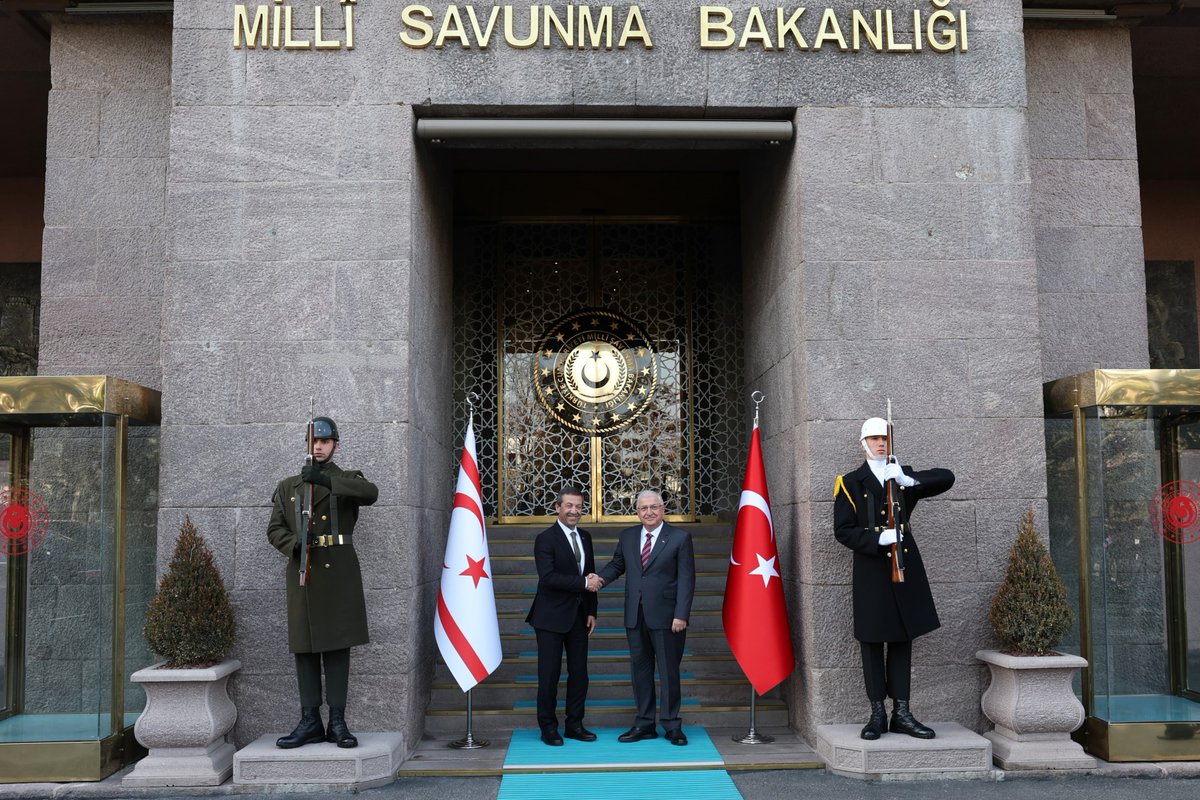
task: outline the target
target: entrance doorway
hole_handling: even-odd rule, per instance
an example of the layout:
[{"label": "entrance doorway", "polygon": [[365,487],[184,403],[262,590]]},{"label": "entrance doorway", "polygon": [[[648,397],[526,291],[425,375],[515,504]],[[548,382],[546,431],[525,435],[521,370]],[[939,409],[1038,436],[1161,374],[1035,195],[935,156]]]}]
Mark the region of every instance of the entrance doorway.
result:
[{"label": "entrance doorway", "polygon": [[[727,199],[699,214],[694,192],[686,199],[690,213],[614,214],[610,203],[625,191],[645,202],[637,187],[653,186],[666,199],[663,183],[694,188],[712,182],[695,175],[544,173],[497,180],[495,174],[457,180],[456,191],[471,198],[486,185],[527,186],[530,209],[554,205],[584,214],[521,214],[520,204],[507,203],[505,215],[479,215],[472,199],[458,204],[455,225],[455,401],[464,417],[468,393],[476,394],[476,435],[487,512],[501,523],[551,519],[553,496],[564,483],[582,486],[589,501],[587,522],[634,521],[637,492],[649,488],[663,492],[671,521],[701,521],[736,508],[741,448],[742,334],[738,223],[728,214]],[[580,204],[599,199],[607,207],[587,209]]]}]

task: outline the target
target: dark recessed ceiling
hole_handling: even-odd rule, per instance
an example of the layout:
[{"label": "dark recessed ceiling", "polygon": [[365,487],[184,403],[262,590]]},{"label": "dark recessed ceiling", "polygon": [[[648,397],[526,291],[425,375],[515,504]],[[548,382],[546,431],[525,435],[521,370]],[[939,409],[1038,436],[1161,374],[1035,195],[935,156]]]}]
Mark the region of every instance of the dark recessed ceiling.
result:
[{"label": "dark recessed ceiling", "polygon": [[1141,179],[1200,180],[1200,41],[1200,11],[1177,15],[1181,22],[1196,23],[1167,26],[1138,26],[1132,30],[1132,52],[1139,166]]},{"label": "dark recessed ceiling", "polygon": [[45,168],[47,101],[50,84],[49,37],[44,21],[35,13],[29,13],[14,2],[0,2],[0,104],[6,121],[0,127],[0,178],[43,176]]}]

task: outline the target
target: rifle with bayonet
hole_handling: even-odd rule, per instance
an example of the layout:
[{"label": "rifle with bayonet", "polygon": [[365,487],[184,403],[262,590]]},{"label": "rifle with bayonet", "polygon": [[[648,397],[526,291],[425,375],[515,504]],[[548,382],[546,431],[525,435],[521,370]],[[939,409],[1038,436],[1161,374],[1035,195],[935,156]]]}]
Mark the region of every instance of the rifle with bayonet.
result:
[{"label": "rifle with bayonet", "polygon": [[[311,576],[311,552],[315,535],[315,517],[313,513],[314,499],[314,484],[305,482],[305,497],[301,514],[302,518],[300,527],[303,532],[303,544],[300,550],[299,581],[299,586],[307,586]],[[305,461],[305,466],[312,466],[315,461],[315,424],[313,398],[310,398],[310,418],[307,428],[307,453]]]},{"label": "rifle with bayonet", "polygon": [[[886,484],[887,527],[896,530],[897,539],[891,546],[890,558],[891,562],[891,579],[893,583],[901,583],[905,582],[902,534],[903,524],[903,509],[900,503],[898,490],[894,479],[889,479]],[[886,463],[898,463],[894,453],[894,434],[891,410],[891,402],[889,397],[887,404]]]}]

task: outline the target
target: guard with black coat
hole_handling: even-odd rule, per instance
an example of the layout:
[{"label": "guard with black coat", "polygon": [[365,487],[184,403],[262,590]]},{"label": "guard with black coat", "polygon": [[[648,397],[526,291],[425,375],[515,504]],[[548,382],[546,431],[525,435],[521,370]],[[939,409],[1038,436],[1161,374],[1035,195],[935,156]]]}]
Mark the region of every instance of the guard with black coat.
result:
[{"label": "guard with black coat", "polygon": [[[862,423],[860,442],[868,460],[857,469],[837,478],[834,491],[835,537],[854,552],[852,589],[854,636],[860,642],[866,691],[871,705],[871,717],[861,733],[862,739],[875,740],[887,731],[932,740],[936,732],[916,720],[909,709],[912,640],[940,626],[923,562],[909,523],[918,500],[947,492],[955,482],[953,473],[945,469],[914,471],[890,458],[889,422],[877,416]],[[887,482],[893,482],[895,528],[888,526]],[[893,548],[900,550],[904,570],[894,579]],[[889,695],[893,701],[890,727],[884,701]]]},{"label": "guard with black coat", "polygon": [[[289,648],[295,655],[302,714],[300,722],[290,735],[277,739],[277,746],[284,749],[326,741],[344,748],[357,747],[357,740],[346,727],[345,716],[351,647],[369,643],[364,595],[359,561],[352,542],[360,506],[372,505],[378,498],[378,488],[359,471],[344,470],[331,460],[340,443],[337,426],[329,417],[316,417],[310,424],[312,462],[304,466],[301,474],[280,480],[273,495],[273,510],[267,533],[271,544],[289,558],[284,575],[287,589]],[[322,665],[325,677],[325,697],[329,710],[328,730],[323,724],[320,712]],[[300,563],[307,547],[310,575],[302,584]],[[307,526],[305,496],[310,485],[312,489],[311,526]]]}]

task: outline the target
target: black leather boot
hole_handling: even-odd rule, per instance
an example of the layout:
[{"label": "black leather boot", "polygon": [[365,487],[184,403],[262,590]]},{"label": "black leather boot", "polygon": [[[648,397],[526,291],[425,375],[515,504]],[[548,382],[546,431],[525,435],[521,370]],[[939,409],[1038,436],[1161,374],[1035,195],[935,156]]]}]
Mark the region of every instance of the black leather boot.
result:
[{"label": "black leather boot", "polygon": [[890,731],[896,733],[903,733],[919,739],[933,739],[936,735],[935,731],[916,720],[910,712],[908,700],[894,700],[890,724]]},{"label": "black leather boot", "polygon": [[351,734],[345,723],[343,707],[330,707],[328,731],[326,737],[326,741],[337,744],[338,748],[356,748],[358,744],[356,737]]},{"label": "black leather boot", "polygon": [[293,731],[287,736],[279,738],[276,743],[277,748],[289,749],[308,744],[325,742],[326,733],[322,721],[319,707],[303,707],[300,721]]},{"label": "black leather boot", "polygon": [[871,714],[868,722],[861,731],[860,737],[865,740],[878,740],[884,731],[886,733],[888,726],[888,720],[885,705],[883,701],[871,701]]}]

